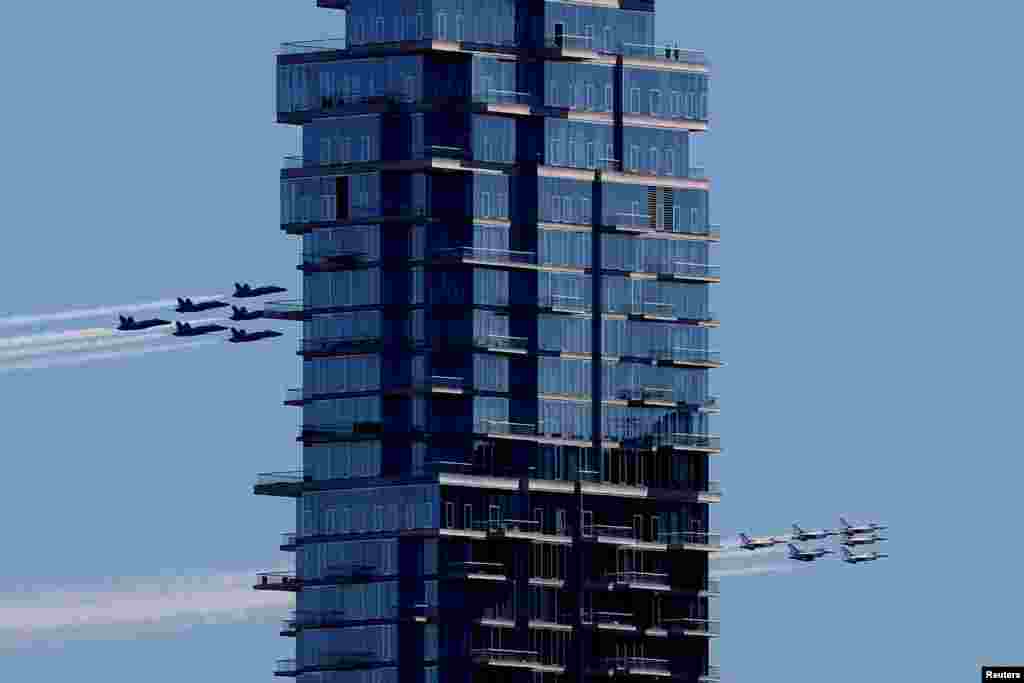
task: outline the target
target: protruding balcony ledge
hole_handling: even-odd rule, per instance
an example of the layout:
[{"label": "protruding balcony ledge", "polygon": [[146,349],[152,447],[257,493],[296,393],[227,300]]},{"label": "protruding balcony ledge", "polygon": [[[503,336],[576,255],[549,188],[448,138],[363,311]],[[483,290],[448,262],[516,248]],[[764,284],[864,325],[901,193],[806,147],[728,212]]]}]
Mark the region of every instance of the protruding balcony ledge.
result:
[{"label": "protruding balcony ledge", "polygon": [[671,590],[670,578],[668,573],[626,571],[622,572],[616,572],[605,574],[605,580],[611,585],[618,585],[651,590]]},{"label": "protruding balcony ledge", "polygon": [[303,425],[298,440],[307,443],[330,443],[355,439],[367,439],[380,438],[384,431],[382,422],[345,422],[326,425]]},{"label": "protruding balcony ledge", "polygon": [[583,297],[566,295],[553,294],[539,298],[538,305],[542,308],[548,309],[553,313],[576,314],[587,314],[592,310],[590,302],[583,299]]},{"label": "protruding balcony ledge", "polygon": [[602,611],[588,610],[583,612],[582,617],[582,623],[603,630],[607,630],[636,632],[638,629],[635,624],[629,623],[634,617],[633,613],[610,611]]},{"label": "protruding balcony ledge", "polygon": [[377,666],[383,663],[379,656],[375,653],[370,651],[338,654],[324,654],[313,663],[301,666],[293,659],[278,660],[275,676],[295,677],[304,673],[323,671],[335,671],[366,668]]},{"label": "protruding balcony ledge", "polygon": [[472,387],[468,386],[465,379],[461,377],[432,376],[416,383],[421,390],[432,393],[447,394],[464,394],[471,391]]},{"label": "protruding balcony ledge", "polygon": [[295,592],[301,589],[302,582],[297,577],[295,571],[281,571],[277,572],[266,572],[257,574],[257,582],[253,587],[257,590],[269,590]]},{"label": "protruding balcony ledge", "polygon": [[716,350],[684,347],[673,347],[669,349],[655,349],[650,352],[659,365],[717,368],[723,365],[720,352]]},{"label": "protruding balcony ledge", "polygon": [[497,335],[485,335],[475,337],[474,342],[475,346],[491,352],[500,353],[524,354],[528,353],[529,347],[529,339],[526,337],[521,337]]},{"label": "protruding balcony ledge", "polygon": [[[483,419],[476,423],[475,432],[483,437],[519,440],[524,440],[555,444],[588,446],[592,445],[592,440],[580,434],[565,434],[550,432],[545,432],[541,425],[528,423],[516,423],[504,421]],[[605,440],[602,445],[606,448],[618,448],[623,445],[617,441]]]},{"label": "protruding balcony ledge", "polygon": [[601,226],[603,231],[624,233],[677,235],[692,239],[704,239],[718,242],[721,238],[720,225],[694,226],[688,226],[678,229],[667,227],[659,227],[651,224],[651,216],[644,214],[638,214],[627,212],[617,212],[612,215],[613,222]]},{"label": "protruding balcony ledge", "polygon": [[383,338],[379,336],[367,336],[362,337],[312,338],[305,338],[300,341],[298,354],[308,357],[325,357],[337,355],[367,353],[380,347],[383,342]]},{"label": "protruding balcony ledge", "polygon": [[646,449],[667,448],[683,451],[704,452],[712,454],[721,453],[721,436],[714,434],[702,433],[698,434],[676,433],[656,433],[654,434],[646,434],[636,437],[628,437],[624,439],[625,445],[630,448]]},{"label": "protruding balcony ledge", "polygon": [[646,631],[647,635],[659,636],[688,635],[708,637],[716,637],[720,635],[720,621],[689,618],[662,618],[660,623]]},{"label": "protruding balcony ledge", "polygon": [[304,272],[332,272],[360,267],[372,262],[366,252],[351,250],[338,250],[333,252],[303,255],[303,263],[297,267]]},{"label": "protruding balcony ledge", "polygon": [[676,260],[654,264],[647,266],[659,275],[659,279],[663,279],[696,282],[717,283],[721,281],[721,267],[717,265],[706,264]]},{"label": "protruding balcony ledge", "polygon": [[302,300],[282,300],[267,302],[264,305],[264,315],[266,318],[283,320],[302,320],[309,309],[306,308]]},{"label": "protruding balcony ledge", "polygon": [[448,564],[448,578],[492,582],[504,582],[508,581],[504,564],[492,562],[453,562]]},{"label": "protruding balcony ledge", "polygon": [[631,404],[642,406],[652,406],[675,407],[678,403],[674,398],[675,391],[673,387],[669,386],[643,386],[636,389],[625,389],[619,392],[618,398],[622,400],[626,400]]},{"label": "protruding balcony ledge", "polygon": [[541,672],[561,672],[565,670],[563,666],[542,663],[539,653],[535,651],[527,651],[492,648],[472,650],[472,660],[479,665],[484,666],[503,668],[515,668]]},{"label": "protruding balcony ledge", "polygon": [[264,495],[286,497],[298,497],[301,493],[305,479],[302,469],[290,471],[259,473],[254,488],[254,493],[258,495]]},{"label": "protruding balcony ledge", "polygon": [[471,264],[510,266],[511,267],[531,267],[537,264],[536,252],[528,251],[519,251],[470,247],[455,247],[434,251],[434,260],[442,262],[455,262]]},{"label": "protruding balcony ledge", "polygon": [[700,683],[718,683],[721,679],[720,666],[710,665],[707,668],[707,672],[699,677]]},{"label": "protruding balcony ledge", "polygon": [[667,545],[670,550],[674,549],[695,550],[705,552],[719,552],[722,548],[721,537],[719,533],[711,532],[686,531],[682,532],[665,532],[659,535],[660,543]]},{"label": "protruding balcony ledge", "polygon": [[282,541],[279,549],[286,552],[294,551],[298,548],[299,536],[296,532],[287,532],[282,534]]},{"label": "protruding balcony ledge", "polygon": [[295,54],[302,54],[329,51],[347,50],[348,44],[346,37],[329,37],[323,39],[299,41],[282,42],[279,47],[278,54],[286,55]]},{"label": "protruding balcony ledge", "polygon": [[594,673],[598,675],[614,676],[619,675],[662,677],[668,678],[673,676],[670,666],[670,660],[662,659],[635,657],[616,657],[601,660],[600,665]]},{"label": "protruding balcony ledge", "polygon": [[282,632],[294,634],[301,629],[308,629],[327,628],[343,624],[352,618],[342,610],[332,610],[316,611],[308,610],[302,611],[291,611],[289,617],[282,622]]}]

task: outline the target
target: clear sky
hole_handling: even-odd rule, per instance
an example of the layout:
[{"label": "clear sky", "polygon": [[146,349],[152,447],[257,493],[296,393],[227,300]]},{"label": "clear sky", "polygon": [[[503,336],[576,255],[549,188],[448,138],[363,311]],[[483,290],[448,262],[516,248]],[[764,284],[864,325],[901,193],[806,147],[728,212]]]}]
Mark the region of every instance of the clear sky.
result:
[{"label": "clear sky", "polygon": [[[812,572],[724,579],[718,652],[724,680],[882,680],[971,680],[981,662],[1020,663],[1020,483],[1024,470],[1019,439],[1021,218],[1015,189],[1021,156],[1020,11],[1006,2],[661,2],[658,38],[708,50],[713,61],[713,130],[702,155],[714,178],[712,217],[723,226],[723,283],[713,292],[723,324],[717,341],[729,365],[715,376],[725,409],[717,424],[728,450],[716,463],[727,496],[714,515],[723,532],[781,533],[792,522],[833,527],[840,512],[856,519],[879,517],[893,526],[889,560],[855,568],[831,560]],[[277,176],[281,155],[297,152],[296,131],[273,125],[273,53],[278,41],[341,34],[340,20],[306,2],[107,2],[6,3],[0,11],[0,66],[5,90],[0,118],[5,235],[0,252],[0,316],[218,292],[240,279],[296,285],[296,245],[279,232]],[[31,589],[45,606],[96,598],[115,577],[136,577],[140,586],[182,575],[236,575],[288,562],[276,549],[279,533],[293,529],[292,502],[251,496],[254,473],[295,467],[297,412],[280,405],[285,389],[298,383],[293,332],[273,345],[236,348],[226,344],[74,367],[0,374],[5,560],[0,566],[0,613],[15,591]],[[271,680],[273,660],[291,651],[265,611],[190,628],[100,628],[0,636],[0,680],[58,680],[93,672],[108,681]]]}]

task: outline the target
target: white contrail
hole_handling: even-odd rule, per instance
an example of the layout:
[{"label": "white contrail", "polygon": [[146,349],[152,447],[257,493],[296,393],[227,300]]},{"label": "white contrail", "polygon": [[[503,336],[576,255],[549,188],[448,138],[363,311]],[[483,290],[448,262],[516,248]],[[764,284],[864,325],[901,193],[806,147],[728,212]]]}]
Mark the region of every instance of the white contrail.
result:
[{"label": "white contrail", "polygon": [[793,572],[797,568],[794,564],[786,563],[772,563],[768,564],[744,568],[720,570],[710,570],[709,575],[713,578],[720,578],[732,576],[746,576],[772,574],[789,573]]},{"label": "white contrail", "polygon": [[32,346],[26,346],[6,351],[0,351],[0,364],[16,359],[62,354],[77,353],[115,347],[132,346],[171,338],[171,332],[169,331],[133,334],[98,336],[93,339],[70,339],[55,343],[40,344]]},{"label": "white contrail", "polygon": [[243,621],[272,614],[283,617],[294,600],[290,594],[273,591],[254,591],[255,573],[250,573],[184,577],[119,579],[115,585],[68,588],[54,587],[26,587],[22,590],[0,593],[0,602],[5,606],[0,612],[0,648],[28,645],[33,640],[48,635],[63,638],[76,631],[88,630],[90,635],[101,635],[105,626],[114,635],[131,638],[140,625],[186,628],[201,623],[219,623]]},{"label": "white contrail", "polygon": [[[176,299],[164,299],[154,301],[84,309],[73,309],[48,314],[11,316],[4,318],[0,318],[0,327],[13,327],[97,317],[110,316],[146,310],[174,307],[178,304]],[[192,301],[196,303],[226,297],[226,294],[214,295],[191,296]]]},{"label": "white contrail", "polygon": [[110,328],[87,328],[54,333],[49,333],[12,337],[0,338],[0,349],[19,348],[29,346],[56,344],[84,339],[110,337],[115,335],[115,331]]},{"label": "white contrail", "polygon": [[81,365],[97,361],[118,359],[157,353],[177,351],[213,344],[222,341],[216,338],[180,343],[175,343],[138,349],[78,354],[80,355],[54,355],[0,365],[0,373],[21,370],[43,369]]}]

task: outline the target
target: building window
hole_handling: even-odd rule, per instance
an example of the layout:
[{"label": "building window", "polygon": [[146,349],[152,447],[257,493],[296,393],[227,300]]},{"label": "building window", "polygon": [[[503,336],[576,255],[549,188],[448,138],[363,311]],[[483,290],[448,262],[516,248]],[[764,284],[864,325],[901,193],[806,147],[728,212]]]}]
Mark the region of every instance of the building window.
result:
[{"label": "building window", "polygon": [[463,528],[468,529],[473,529],[473,508],[472,504],[463,504]]},{"label": "building window", "polygon": [[665,173],[670,176],[675,176],[675,153],[673,149],[669,148],[665,150],[664,159]]},{"label": "building window", "polygon": [[439,40],[447,40],[447,14],[444,12],[439,12],[437,15],[436,38]]},{"label": "building window", "polygon": [[586,153],[587,167],[591,169],[596,168],[596,162],[595,147],[593,142],[586,142]]},{"label": "building window", "polygon": [[606,155],[604,161],[607,168],[612,168],[616,160],[615,158],[614,145],[610,143],[606,145]]},{"label": "building window", "polygon": [[652,175],[657,175],[658,171],[658,162],[659,156],[657,147],[651,147],[649,150],[649,170]]},{"label": "building window", "polygon": [[672,114],[675,116],[680,116],[682,112],[682,93],[679,91],[673,91],[672,96]]},{"label": "building window", "polygon": [[574,137],[568,137],[567,161],[567,165],[571,167],[576,167],[576,145]]},{"label": "building window", "polygon": [[445,502],[445,528],[455,528],[455,502]]},{"label": "building window", "polygon": [[363,136],[361,140],[361,161],[369,161],[370,157],[370,149],[371,145],[369,136]]},{"label": "building window", "polygon": [[631,145],[630,148],[629,169],[633,171],[638,171],[640,167],[640,148],[636,145]]},{"label": "building window", "polygon": [[613,97],[613,86],[610,84],[606,84],[605,89],[604,97],[605,97],[604,105],[605,111],[612,112],[614,108]]},{"label": "building window", "polygon": [[550,165],[557,165],[559,161],[558,149],[560,141],[558,138],[552,138],[550,145],[550,157],[548,161]]},{"label": "building window", "polygon": [[631,88],[631,112],[639,114],[640,112],[640,88]]},{"label": "building window", "polygon": [[464,40],[464,18],[462,14],[456,14],[455,30],[456,32],[455,39],[460,42]]},{"label": "building window", "polygon": [[660,112],[661,103],[660,98],[661,94],[660,90],[652,89],[649,94],[650,104],[650,114],[653,116],[657,116]]},{"label": "building window", "polygon": [[585,106],[588,111],[594,109],[594,87],[592,83],[588,82],[584,85],[585,91]]},{"label": "building window", "polygon": [[385,27],[385,21],[383,17],[379,16],[375,20],[376,40],[383,42],[385,39]]}]

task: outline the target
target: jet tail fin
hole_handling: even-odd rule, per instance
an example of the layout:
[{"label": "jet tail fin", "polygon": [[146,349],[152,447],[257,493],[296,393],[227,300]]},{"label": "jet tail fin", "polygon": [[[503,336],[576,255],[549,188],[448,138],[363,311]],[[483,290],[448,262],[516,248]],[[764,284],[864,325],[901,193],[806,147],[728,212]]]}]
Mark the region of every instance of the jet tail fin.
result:
[{"label": "jet tail fin", "polygon": [[802,528],[797,524],[793,522],[792,526],[793,532],[797,535],[801,535],[803,532]]},{"label": "jet tail fin", "polygon": [[181,333],[185,331],[185,327],[183,325],[180,321],[176,322],[175,321],[176,328],[177,333]]},{"label": "jet tail fin", "polygon": [[747,534],[741,532],[740,534],[739,532],[739,538],[741,542],[741,543],[746,544],[750,542],[750,541],[749,537],[745,535]]},{"label": "jet tail fin", "polygon": [[787,544],[791,556],[794,557],[798,555],[799,553],[799,549],[793,544],[791,543]]},{"label": "jet tail fin", "polygon": [[844,529],[849,529],[852,527],[844,517],[840,516],[839,520],[841,525]]}]

